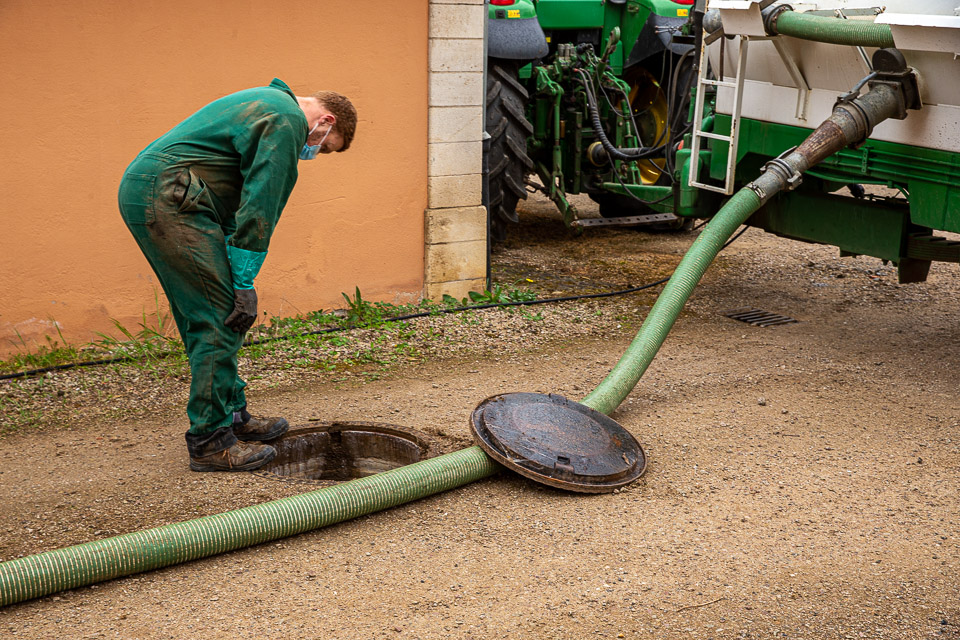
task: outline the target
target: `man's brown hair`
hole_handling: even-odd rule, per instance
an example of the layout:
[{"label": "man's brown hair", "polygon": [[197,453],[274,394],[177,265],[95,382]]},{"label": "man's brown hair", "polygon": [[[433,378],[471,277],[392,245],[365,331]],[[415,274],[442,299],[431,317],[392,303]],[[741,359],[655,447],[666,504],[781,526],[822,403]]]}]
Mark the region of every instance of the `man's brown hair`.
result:
[{"label": "man's brown hair", "polygon": [[357,124],[357,113],[355,108],[347,97],[332,91],[318,91],[311,96],[319,101],[336,119],[334,130],[340,133],[345,143],[339,151],[347,151],[354,137]]}]

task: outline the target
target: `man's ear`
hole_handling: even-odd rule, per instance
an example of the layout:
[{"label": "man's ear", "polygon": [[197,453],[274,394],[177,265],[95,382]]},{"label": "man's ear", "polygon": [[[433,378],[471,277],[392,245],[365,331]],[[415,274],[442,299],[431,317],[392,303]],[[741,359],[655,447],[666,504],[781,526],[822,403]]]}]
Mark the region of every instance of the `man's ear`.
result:
[{"label": "man's ear", "polygon": [[323,124],[335,125],[336,121],[336,117],[332,114],[325,114],[321,116],[319,122]]}]

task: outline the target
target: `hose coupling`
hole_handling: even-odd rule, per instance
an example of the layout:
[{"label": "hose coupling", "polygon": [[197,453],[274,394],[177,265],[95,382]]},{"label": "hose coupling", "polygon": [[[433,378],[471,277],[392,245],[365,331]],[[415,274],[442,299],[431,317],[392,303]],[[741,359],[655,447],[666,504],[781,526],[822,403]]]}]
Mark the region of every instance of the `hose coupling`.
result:
[{"label": "hose coupling", "polygon": [[755,182],[751,182],[745,186],[756,194],[762,204],[767,201],[767,196],[766,192],[760,185]]},{"label": "hose coupling", "polygon": [[725,35],[719,12],[717,9],[711,9],[705,13],[702,21],[703,33],[704,31],[703,43],[708,46],[721,37]]},{"label": "hose coupling", "polygon": [[793,7],[788,4],[769,5],[761,10],[761,15],[766,33],[771,36],[779,35],[776,26],[777,18],[786,11],[794,11]]},{"label": "hose coupling", "polygon": [[785,159],[798,147],[793,147],[783,152],[780,156],[767,162],[761,170],[761,174],[769,172],[775,175],[782,184],[781,191],[791,191],[801,184],[802,180],[802,173]]},{"label": "hose coupling", "polygon": [[[916,110],[922,108],[917,75],[913,69],[907,66],[905,58],[899,50],[893,48],[877,49],[872,58],[873,70],[849,91],[838,98],[834,106],[834,113],[843,112],[856,124],[857,133],[854,137],[854,148],[864,142],[871,134],[875,126],[887,118],[905,119],[908,110]],[[859,95],[865,84],[869,90],[865,94]]]},{"label": "hose coupling", "polygon": [[723,29],[722,21],[720,15],[719,10],[715,9],[711,9],[705,13],[702,24],[703,26],[703,30],[708,34],[712,34]]},{"label": "hose coupling", "polygon": [[883,48],[874,52],[871,62],[876,75],[867,85],[872,89],[884,85],[891,87],[897,93],[898,107],[898,112],[891,117],[902,120],[907,117],[907,110],[918,110],[922,108],[922,103],[917,75],[914,69],[908,66],[902,53],[897,48]]},{"label": "hose coupling", "polygon": [[846,114],[854,124],[856,133],[852,137],[851,144],[852,148],[859,148],[872,133],[874,125],[863,104],[858,100],[853,98],[845,100],[842,96],[834,105],[833,112],[835,115],[839,113]]}]

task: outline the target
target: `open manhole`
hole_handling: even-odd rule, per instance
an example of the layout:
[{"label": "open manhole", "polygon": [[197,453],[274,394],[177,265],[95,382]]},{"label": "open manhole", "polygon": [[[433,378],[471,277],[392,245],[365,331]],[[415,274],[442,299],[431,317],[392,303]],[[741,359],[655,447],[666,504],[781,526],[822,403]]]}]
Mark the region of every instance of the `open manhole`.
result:
[{"label": "open manhole", "polygon": [[359,422],[326,422],[304,427],[292,428],[281,438],[270,443],[278,451],[274,460],[260,469],[261,475],[306,481],[344,481],[367,476],[397,468],[431,457],[431,443],[427,437],[417,431],[393,425]]}]

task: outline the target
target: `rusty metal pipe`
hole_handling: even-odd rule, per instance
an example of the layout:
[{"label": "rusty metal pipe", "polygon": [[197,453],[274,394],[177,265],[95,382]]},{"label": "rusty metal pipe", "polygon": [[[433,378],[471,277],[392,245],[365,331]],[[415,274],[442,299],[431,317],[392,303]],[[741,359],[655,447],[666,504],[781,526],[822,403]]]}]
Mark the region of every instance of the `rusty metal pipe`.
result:
[{"label": "rusty metal pipe", "polygon": [[748,185],[761,199],[761,206],[781,190],[791,190],[798,185],[802,174],[834,153],[846,147],[860,143],[868,138],[877,124],[891,117],[897,117],[902,108],[902,99],[897,90],[887,84],[879,84],[874,86],[864,95],[849,101],[838,103],[834,108],[832,115],[797,147],[784,155],[767,163],[762,175]]}]

